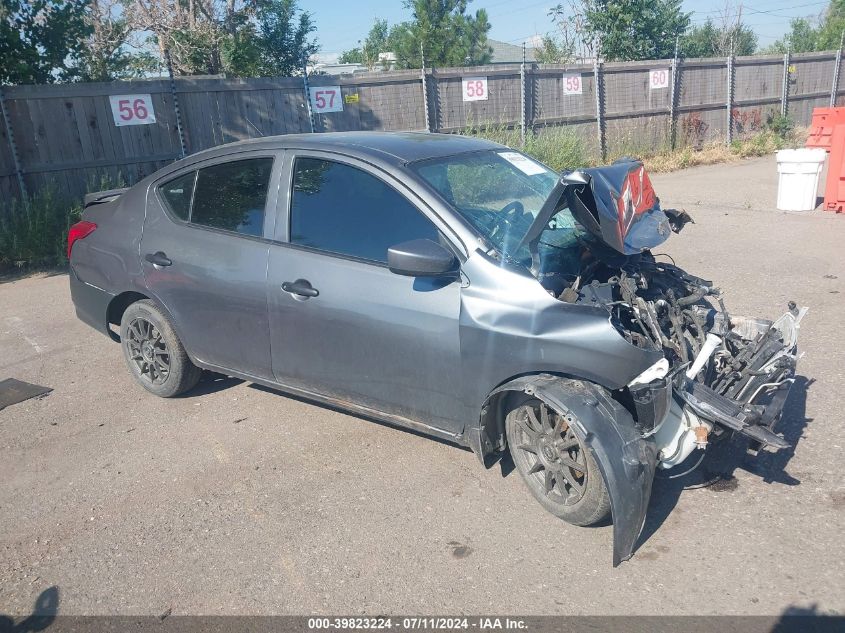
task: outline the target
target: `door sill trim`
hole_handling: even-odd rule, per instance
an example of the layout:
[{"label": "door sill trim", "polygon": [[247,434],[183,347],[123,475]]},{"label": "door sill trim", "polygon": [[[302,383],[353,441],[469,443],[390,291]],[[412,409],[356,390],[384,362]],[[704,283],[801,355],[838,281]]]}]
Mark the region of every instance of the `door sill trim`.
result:
[{"label": "door sill trim", "polygon": [[339,409],[345,412],[370,418],[392,425],[402,427],[464,446],[463,435],[453,433],[407,418],[382,412],[368,407],[288,385],[208,363],[195,359],[194,363],[203,369],[223,374],[251,382],[294,396]]}]

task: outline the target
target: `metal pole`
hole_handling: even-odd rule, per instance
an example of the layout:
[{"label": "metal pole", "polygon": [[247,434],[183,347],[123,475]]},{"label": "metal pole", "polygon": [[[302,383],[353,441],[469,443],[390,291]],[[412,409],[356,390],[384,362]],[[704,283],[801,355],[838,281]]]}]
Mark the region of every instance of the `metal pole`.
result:
[{"label": "metal pole", "polygon": [[603,162],[606,158],[606,143],[604,129],[603,104],[603,93],[601,67],[597,53],[594,63],[593,71],[594,77],[597,126],[597,131],[600,156]]},{"label": "metal pole", "polygon": [[23,176],[23,172],[21,168],[18,150],[15,140],[14,133],[10,117],[7,110],[2,85],[0,85],[0,112],[3,118],[14,166],[15,171],[22,199],[26,204],[28,200],[28,195]]},{"label": "metal pole", "polygon": [[840,45],[836,53],[834,73],[833,78],[830,99],[830,107],[835,107],[839,84],[839,80],[842,58],[843,40],[845,40],[845,31],[843,31],[840,40]]},{"label": "metal pole", "polygon": [[726,112],[726,122],[727,126],[726,135],[726,143],[728,144],[732,143],[733,133],[732,109],[734,86],[734,66],[733,49],[731,49],[731,53],[727,60],[727,89]]},{"label": "metal pole", "polygon": [[429,107],[428,84],[426,74],[425,60],[423,47],[423,43],[420,41],[421,65],[421,78],[423,97],[426,131],[430,132],[432,131],[431,124]]},{"label": "metal pole", "polygon": [[521,147],[524,148],[526,140],[526,46],[523,41],[522,50],[522,61],[520,69],[520,87],[521,105],[520,128]]},{"label": "metal pole", "polygon": [[169,79],[170,88],[175,116],[181,151],[181,158],[185,158],[187,151],[186,141],[184,133],[182,120],[178,97],[176,92],[176,88],[170,52],[168,48],[165,48],[164,53]]},{"label": "metal pole", "polygon": [[671,70],[671,84],[670,107],[670,149],[674,150],[676,145],[676,104],[678,95],[677,86],[677,82],[679,66],[679,37],[676,38],[674,53]]},{"label": "metal pole", "polygon": [[786,116],[788,109],[789,79],[789,68],[791,59],[789,47],[784,55],[784,60],[782,80],[781,111],[781,116]]},{"label": "metal pole", "polygon": [[315,133],[315,125],[313,112],[311,107],[310,96],[310,92],[308,80],[307,63],[307,59],[304,55],[302,60],[303,84],[306,106],[309,119],[310,129],[311,133]]}]

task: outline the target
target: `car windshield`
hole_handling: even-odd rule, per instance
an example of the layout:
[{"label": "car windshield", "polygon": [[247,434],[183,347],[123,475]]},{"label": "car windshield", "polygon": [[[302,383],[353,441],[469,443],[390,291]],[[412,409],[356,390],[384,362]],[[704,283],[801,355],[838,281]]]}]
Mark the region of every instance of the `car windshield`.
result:
[{"label": "car windshield", "polygon": [[[413,166],[422,179],[432,187],[494,247],[510,259],[528,265],[532,261],[527,246],[519,246],[560,177],[557,173],[540,163],[514,150],[501,149],[462,154],[420,162]],[[551,218],[540,240],[541,252],[550,246],[558,253],[555,259],[566,258],[566,250],[575,251],[580,238],[586,233],[567,208],[563,207]],[[577,253],[573,251],[572,256],[577,259]]]}]

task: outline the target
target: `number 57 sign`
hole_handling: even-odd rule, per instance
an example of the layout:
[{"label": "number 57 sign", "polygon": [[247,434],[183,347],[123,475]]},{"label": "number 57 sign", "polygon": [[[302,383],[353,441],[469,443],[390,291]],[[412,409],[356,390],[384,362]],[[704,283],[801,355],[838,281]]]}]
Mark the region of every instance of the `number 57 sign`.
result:
[{"label": "number 57 sign", "polygon": [[136,94],[132,95],[109,95],[114,122],[116,126],[122,126],[152,124],[156,122],[152,99],[150,94]]},{"label": "number 57 sign", "polygon": [[309,87],[309,97],[313,113],[319,114],[343,111],[343,100],[341,94],[341,90],[339,86],[318,86],[314,87]]}]

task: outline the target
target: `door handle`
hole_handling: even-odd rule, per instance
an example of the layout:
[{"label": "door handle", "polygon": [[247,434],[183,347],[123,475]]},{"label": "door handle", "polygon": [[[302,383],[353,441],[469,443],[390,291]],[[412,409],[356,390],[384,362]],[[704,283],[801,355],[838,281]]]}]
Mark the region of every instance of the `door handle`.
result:
[{"label": "door handle", "polygon": [[319,296],[319,291],[311,285],[309,281],[304,279],[298,279],[293,282],[284,282],[282,285],[282,290],[286,292],[306,298],[315,297]]},{"label": "door handle", "polygon": [[165,253],[158,251],[159,252],[147,254],[144,259],[155,266],[164,267],[172,265],[172,261],[167,257]]}]

